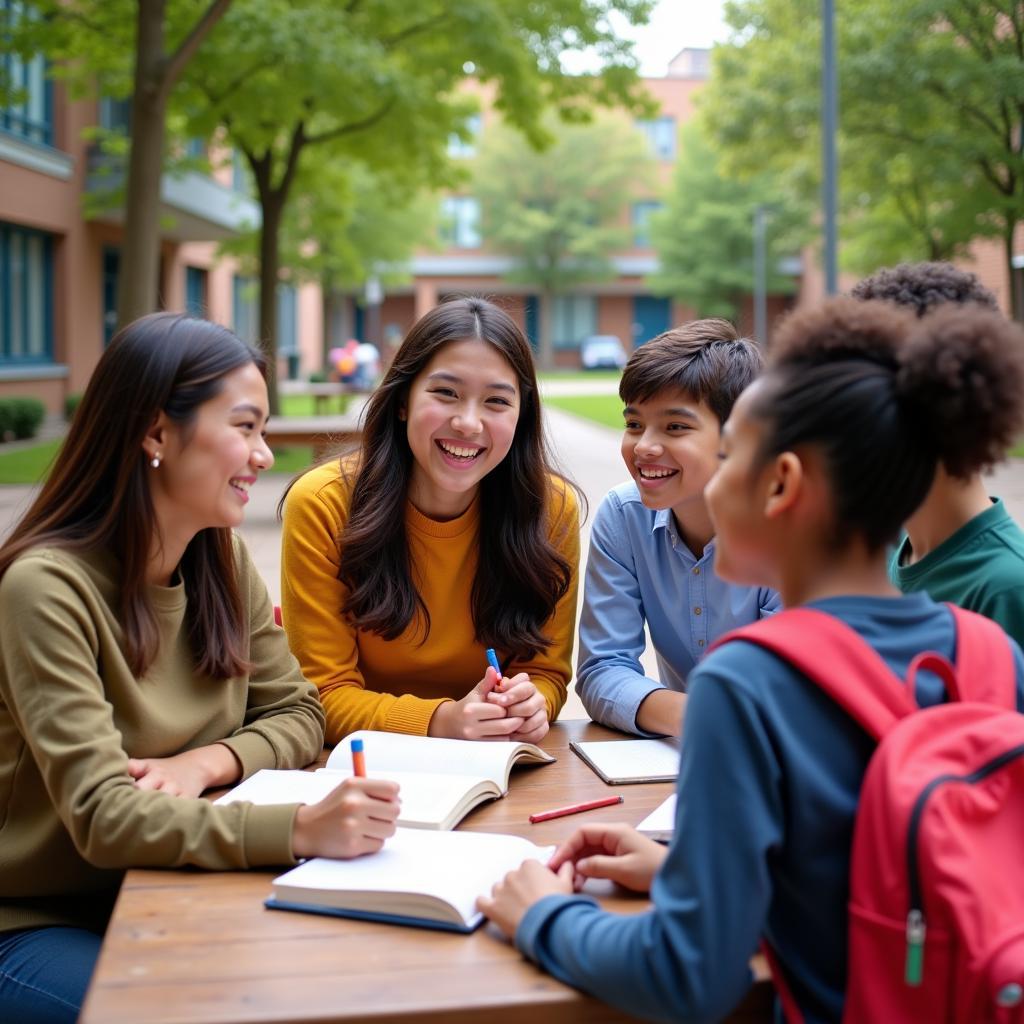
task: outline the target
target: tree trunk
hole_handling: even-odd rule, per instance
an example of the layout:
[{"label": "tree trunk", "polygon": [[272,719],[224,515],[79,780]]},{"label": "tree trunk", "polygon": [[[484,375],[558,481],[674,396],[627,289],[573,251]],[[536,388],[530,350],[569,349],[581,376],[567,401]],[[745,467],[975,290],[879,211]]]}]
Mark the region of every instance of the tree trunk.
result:
[{"label": "tree trunk", "polygon": [[127,171],[124,236],[120,262],[118,290],[118,326],[122,327],[133,320],[156,309],[159,266],[159,205],[165,141],[166,95],[162,81],[165,0],[139,0],[131,126],[130,152]]},{"label": "tree trunk", "polygon": [[540,296],[540,308],[538,312],[538,362],[540,370],[549,370],[553,368],[554,364],[553,329],[555,292],[545,290]]},{"label": "tree trunk", "polygon": [[259,241],[260,264],[259,279],[259,339],[268,361],[267,383],[271,416],[279,414],[277,351],[277,323],[278,303],[277,288],[280,258],[279,237],[284,198],[279,192],[273,192],[266,196],[261,196],[262,218]]},{"label": "tree trunk", "polygon": [[1008,217],[1004,232],[1004,243],[1005,261],[1010,298],[1011,318],[1017,322],[1024,324],[1024,284],[1018,285],[1015,279],[1015,270],[1013,261],[1015,255],[1014,240],[1018,220]]}]

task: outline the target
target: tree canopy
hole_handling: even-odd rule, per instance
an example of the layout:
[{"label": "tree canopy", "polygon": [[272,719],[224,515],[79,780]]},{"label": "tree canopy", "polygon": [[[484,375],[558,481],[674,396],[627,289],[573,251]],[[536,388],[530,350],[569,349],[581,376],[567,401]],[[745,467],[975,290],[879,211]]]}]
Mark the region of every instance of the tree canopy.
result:
[{"label": "tree canopy", "polygon": [[577,285],[596,282],[614,275],[613,252],[629,246],[628,204],[652,177],[652,160],[644,140],[626,117],[609,115],[586,124],[558,125],[550,118],[546,129],[555,141],[542,151],[530,150],[519,131],[498,122],[486,131],[475,172],[474,192],[481,202],[484,240],[494,249],[512,257],[515,264],[507,275],[510,280],[538,287],[541,293],[539,356],[542,367],[550,365],[552,357],[551,308],[553,297]]}]

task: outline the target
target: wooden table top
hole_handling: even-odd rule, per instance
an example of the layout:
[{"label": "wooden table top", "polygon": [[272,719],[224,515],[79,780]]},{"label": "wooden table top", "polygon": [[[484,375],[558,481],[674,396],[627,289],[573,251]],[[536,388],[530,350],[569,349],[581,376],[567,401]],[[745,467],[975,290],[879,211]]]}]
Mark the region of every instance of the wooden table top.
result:
[{"label": "wooden table top", "polygon": [[[620,1022],[632,1019],[557,981],[524,959],[490,923],[470,936],[322,916],[266,910],[262,904],[278,871],[228,872],[131,870],[125,878],[80,1020],[81,1024],[323,1024],[364,1020],[377,1024],[463,1022],[547,1024],[551,1022]],[[460,828],[520,834],[540,844],[557,843],[586,819],[578,815],[532,825],[527,820],[529,813],[607,795],[622,794],[624,803],[588,813],[587,819],[637,823],[673,791],[670,783],[608,787],[568,748],[569,740],[614,738],[622,736],[586,721],[556,724],[542,745],[559,759],[555,765],[515,768],[508,796],[474,810]],[[728,1020],[750,1022],[770,1021],[770,986],[762,978]],[[629,914],[646,910],[649,901],[605,885],[595,889],[607,909]]]}]

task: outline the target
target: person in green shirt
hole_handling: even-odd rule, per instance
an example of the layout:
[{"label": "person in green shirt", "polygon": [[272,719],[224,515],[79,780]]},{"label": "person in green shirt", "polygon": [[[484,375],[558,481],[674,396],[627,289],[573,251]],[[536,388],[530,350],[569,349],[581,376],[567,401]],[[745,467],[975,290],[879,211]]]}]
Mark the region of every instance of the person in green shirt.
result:
[{"label": "person in green shirt", "polygon": [[241,523],[252,483],[274,460],[262,437],[269,408],[262,355],[227,329],[206,321],[165,313],[144,317],[122,330],[103,353],[48,478],[0,553],[0,1021],[75,1021],[120,880],[125,868],[194,866],[220,870],[291,864],[306,856],[350,857],[376,851],[394,831],[398,811],[397,786],[381,780],[351,779],[315,806],[216,805],[199,797],[204,790],[231,784],[262,768],[297,768],[312,762],[322,749],[324,717],[315,688],[304,679],[273,616],[270,598],[243,544],[230,532]]},{"label": "person in green shirt", "polygon": [[1024,333],[999,313],[996,298],[973,275],[946,263],[924,262],[886,268],[856,284],[851,294],[856,299],[889,301],[915,311],[918,317],[942,317],[943,353],[951,372],[964,372],[979,352],[995,352],[1004,363],[998,389],[986,394],[984,405],[962,406],[960,430],[984,435],[980,461],[939,464],[932,486],[923,503],[905,524],[906,533],[890,558],[891,581],[904,592],[925,591],[935,600],[951,602],[992,618],[1020,644],[1024,645],[1024,532],[1010,516],[1000,498],[990,497],[982,473],[1001,460],[1024,432]]}]

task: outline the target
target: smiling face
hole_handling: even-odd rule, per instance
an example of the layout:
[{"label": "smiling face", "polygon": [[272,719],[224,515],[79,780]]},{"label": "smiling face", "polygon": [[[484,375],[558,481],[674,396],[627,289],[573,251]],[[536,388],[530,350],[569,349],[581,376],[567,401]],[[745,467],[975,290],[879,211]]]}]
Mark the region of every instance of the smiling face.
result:
[{"label": "smiling face", "polygon": [[656,394],[646,401],[634,401],[624,409],[625,428],[621,449],[623,460],[638,488],[644,505],[652,509],[672,509],[681,532],[689,543],[692,538],[706,544],[711,535],[703,497],[704,487],[717,468],[720,431],[718,418],[703,401],[695,401],[683,391],[667,390]]},{"label": "smiling face", "polygon": [[422,513],[436,519],[452,519],[467,509],[478,491],[481,480],[503,460],[511,448],[519,417],[520,393],[515,371],[498,349],[486,342],[475,339],[449,342],[438,350],[411,383],[401,414],[407,423],[407,437],[414,459],[409,489],[409,498]]},{"label": "smiling face", "polygon": [[770,467],[758,464],[763,435],[763,424],[749,413],[761,385],[756,381],[738,400],[722,432],[719,468],[706,487],[705,498],[714,525],[716,538],[715,571],[722,578],[737,584],[778,587],[778,566],[772,552],[775,529],[765,513],[770,491]]},{"label": "smiling face", "polygon": [[198,408],[195,418],[185,428],[162,415],[143,445],[148,459],[159,453],[162,465],[148,472],[152,496],[162,533],[168,537],[190,537],[204,528],[232,528],[241,524],[250,489],[260,471],[273,465],[273,456],[262,437],[268,413],[267,387],[257,367],[251,362],[223,376],[221,392]]}]

